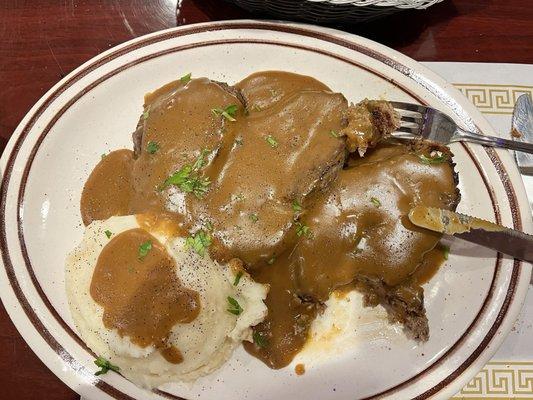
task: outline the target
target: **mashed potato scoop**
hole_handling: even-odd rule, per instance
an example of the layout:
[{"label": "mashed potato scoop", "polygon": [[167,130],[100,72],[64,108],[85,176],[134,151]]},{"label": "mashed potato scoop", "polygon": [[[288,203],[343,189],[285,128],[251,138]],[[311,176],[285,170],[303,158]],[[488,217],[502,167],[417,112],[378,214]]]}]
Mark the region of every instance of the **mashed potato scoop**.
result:
[{"label": "mashed potato scoop", "polygon": [[[72,316],[80,336],[95,354],[118,366],[121,374],[141,387],[154,388],[168,382],[193,381],[220,367],[231,355],[234,349],[244,340],[252,340],[251,327],[262,321],[268,312],[264,302],[268,291],[268,286],[254,282],[247,273],[229,264],[222,265],[212,260],[206,252],[202,255],[187,243],[186,239],[154,225],[141,224],[135,215],[108,218],[104,221],[94,221],[86,228],[82,241],[68,256],[66,262],[66,288]],[[113,321],[104,303],[105,294],[96,295],[102,288],[95,288],[93,278],[103,253],[113,251],[110,244],[114,239],[115,246],[120,234],[141,230],[155,239],[139,246],[133,264],[143,267],[143,271],[129,267],[130,271],[121,270],[117,263],[110,271],[96,271],[112,284],[123,285],[128,273],[143,273],[143,281],[135,287],[115,287],[116,303],[122,307]],[[190,298],[194,308],[188,319],[171,325],[164,339],[164,352],[159,342],[151,343],[156,327],[149,324],[169,324],[171,317],[156,307],[165,300],[153,295],[145,301],[138,298],[143,291],[148,292],[151,286],[166,284],[171,280],[176,280]],[[175,274],[159,282],[155,271],[150,270],[150,252],[156,250],[168,255],[175,266],[170,273]],[[131,324],[128,318],[141,310],[143,314],[135,320],[136,328],[145,323],[150,338],[124,334]],[[178,299],[170,308],[173,312],[181,304]],[[123,297],[135,299],[124,303]],[[133,296],[127,297],[129,292],[134,292]]]}]

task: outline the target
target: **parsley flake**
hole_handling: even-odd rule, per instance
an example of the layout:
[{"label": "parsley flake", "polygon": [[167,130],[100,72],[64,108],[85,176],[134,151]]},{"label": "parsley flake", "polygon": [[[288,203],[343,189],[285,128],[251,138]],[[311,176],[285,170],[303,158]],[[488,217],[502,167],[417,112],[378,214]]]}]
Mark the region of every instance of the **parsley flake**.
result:
[{"label": "parsley flake", "polygon": [[211,152],[207,149],[203,149],[205,150],[202,150],[199,156],[193,165],[192,168],[193,171],[197,171],[207,164],[206,156]]},{"label": "parsley flake", "polygon": [[146,149],[149,154],[155,154],[159,149],[159,145],[158,143],[153,141],[149,141],[147,145]]},{"label": "parsley flake", "polygon": [[109,230],[105,230],[104,232],[107,238],[109,239],[111,237],[113,233]]},{"label": "parsley flake", "polygon": [[182,83],[187,84],[191,79],[191,73],[189,73],[185,75],[180,78],[180,80]]},{"label": "parsley flake", "polygon": [[147,107],[144,111],[142,115],[144,120],[146,120],[149,116],[150,111],[150,107]]},{"label": "parsley flake", "polygon": [[238,107],[237,105],[230,105],[223,109],[221,108],[215,108],[211,110],[214,115],[217,116],[221,116],[228,120],[232,122],[236,121],[235,117]]},{"label": "parsley flake", "polygon": [[447,155],[445,153],[438,151],[432,151],[429,157],[423,154],[418,154],[418,156],[420,160],[423,164],[429,165],[434,164],[438,164],[446,162],[448,159]]},{"label": "parsley flake", "polygon": [[227,300],[229,304],[229,309],[228,307],[227,311],[235,315],[240,315],[243,311],[242,307],[239,304],[235,299],[229,296],[228,295]]},{"label": "parsley flake", "polygon": [[276,148],[278,146],[278,142],[277,141],[273,136],[269,135],[265,138],[266,141],[272,148]]},{"label": "parsley flake", "polygon": [[258,347],[263,348],[267,345],[268,342],[266,338],[259,332],[254,332],[253,335],[253,341]]},{"label": "parsley flake", "polygon": [[243,274],[242,270],[241,272],[240,270],[235,277],[235,279],[233,283],[234,286],[237,286],[238,285]]},{"label": "parsley flake", "polygon": [[373,205],[377,208],[381,207],[382,204],[381,203],[377,198],[373,197],[371,197],[370,200]]},{"label": "parsley flake", "polygon": [[120,368],[110,363],[109,361],[102,357],[99,357],[93,362],[101,369],[96,372],[95,373],[94,375],[98,376],[104,374],[105,374],[110,370],[117,372],[121,369]]},{"label": "parsley flake", "polygon": [[338,138],[341,136],[338,133],[333,130],[332,129],[329,133],[329,135],[333,137],[334,138]]},{"label": "parsley flake", "polygon": [[448,260],[450,252],[450,247],[448,246],[442,246],[443,256],[445,260]]},{"label": "parsley flake", "polygon": [[193,165],[186,165],[167,178],[164,183],[160,185],[159,190],[162,190],[171,185],[175,185],[182,191],[186,193],[193,193],[196,197],[200,199],[207,193],[210,183],[209,178],[200,175],[199,170],[207,163],[205,158],[209,151],[208,149],[203,150],[198,158]]},{"label": "parsley flake", "polygon": [[257,214],[251,214],[249,217],[251,221],[255,223],[256,222],[258,221],[259,217],[258,218]]},{"label": "parsley flake", "polygon": [[306,225],[301,223],[302,222],[296,222],[296,226],[297,230],[296,233],[298,237],[305,236],[309,237],[311,236],[311,232],[310,228]]},{"label": "parsley flake", "polygon": [[193,234],[186,238],[185,249],[193,249],[196,253],[202,257],[204,257],[206,249],[210,246],[212,242],[212,238],[210,234],[202,230],[201,230]]},{"label": "parsley flake", "polygon": [[268,265],[271,265],[275,262],[276,258],[277,257],[274,257],[270,258],[267,262]]},{"label": "parsley flake", "polygon": [[295,198],[292,203],[292,208],[294,212],[300,212],[302,211],[302,207],[300,203]]},{"label": "parsley flake", "polygon": [[152,242],[150,241],[146,241],[140,245],[138,251],[139,255],[139,259],[142,260],[149,252],[152,248]]},{"label": "parsley flake", "polygon": [[102,153],[101,156],[102,161],[107,155],[108,154]]}]

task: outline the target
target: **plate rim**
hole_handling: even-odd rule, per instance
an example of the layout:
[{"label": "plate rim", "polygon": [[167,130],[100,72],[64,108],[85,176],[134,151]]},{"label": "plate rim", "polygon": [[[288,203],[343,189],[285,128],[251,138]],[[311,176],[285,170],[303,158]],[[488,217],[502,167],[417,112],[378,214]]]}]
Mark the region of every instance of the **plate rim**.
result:
[{"label": "plate rim", "polygon": [[[431,93],[445,103],[440,96],[428,89],[426,85],[432,85],[432,89],[443,89],[447,93],[443,93],[451,102],[450,106],[458,106],[463,112],[465,118],[464,122],[477,120],[481,120],[487,124],[484,118],[476,109],[467,111],[464,102],[457,102],[458,98],[464,99],[463,95],[451,86],[436,74],[417,62],[383,45],[358,36],[349,34],[341,31],[304,24],[255,21],[251,20],[236,20],[234,21],[212,22],[178,27],[156,32],[130,40],[100,54],[91,59],[77,68],[60,81],[41,97],[22,120],[11,137],[2,156],[2,166],[10,162],[13,155],[24,140],[23,129],[26,124],[41,117],[34,112],[47,103],[52,104],[62,92],[57,93],[57,89],[63,87],[68,88],[70,84],[75,83],[86,75],[81,73],[92,67],[87,73],[97,69],[108,61],[104,61],[111,55],[115,55],[109,61],[131,52],[150,44],[150,39],[159,39],[154,43],[175,37],[177,32],[185,35],[214,30],[237,29],[262,29],[270,31],[301,34],[305,33],[315,39],[322,40],[326,37],[326,41],[342,45],[352,50],[361,52],[356,42],[369,44],[368,50],[372,51],[371,47],[379,49],[372,53],[385,58],[373,58],[394,68],[413,79]],[[492,149],[485,149],[488,155],[501,178],[508,173],[505,167],[517,168],[502,161],[497,152]],[[3,204],[2,212],[2,239],[5,244],[5,200],[9,187],[5,182],[5,172],[2,176],[2,184],[1,188]],[[510,207],[513,214],[513,223],[521,224],[524,217],[520,211],[522,207],[520,200],[524,199],[515,199],[517,209],[514,210],[510,200]],[[420,394],[421,398],[425,398],[449,387],[460,378],[462,373],[472,367],[473,362],[460,373],[434,393]],[[502,331],[505,337],[513,324],[502,330],[503,320],[496,329],[493,337],[489,338],[489,342],[496,338],[495,332]],[[514,261],[513,273],[523,278],[520,261]],[[377,395],[381,396],[389,394],[388,392],[409,382],[413,377],[402,383]],[[494,350],[490,351],[482,350],[477,354],[478,358],[485,354],[490,353],[489,358],[496,350],[498,346],[493,346]],[[517,183],[514,179],[510,184],[510,188],[516,198],[514,187]],[[518,314],[525,296],[525,291],[519,306],[514,305],[518,310],[513,314]],[[521,290],[520,283],[525,279],[519,279],[516,283],[515,289]],[[11,319],[15,322],[11,310],[6,307]],[[510,315],[509,308],[502,318],[506,318]],[[421,372],[417,376],[432,367],[433,363]],[[5,265],[5,250],[1,254]],[[407,67],[403,64],[413,64],[414,68]],[[526,216],[525,225],[531,225]],[[409,69],[400,71],[397,66]],[[390,62],[397,63],[396,67],[389,64]],[[523,196],[523,186],[522,191],[517,197]],[[517,315],[511,315],[513,321]],[[391,57],[378,51],[388,53]],[[6,294],[2,294],[3,302]],[[506,193],[509,197],[509,193],[505,187]],[[474,120],[470,117],[475,114]],[[55,370],[54,372],[63,380]],[[15,323],[20,333],[19,326]],[[502,343],[503,337],[498,344]],[[457,115],[461,116],[459,111]]]}]

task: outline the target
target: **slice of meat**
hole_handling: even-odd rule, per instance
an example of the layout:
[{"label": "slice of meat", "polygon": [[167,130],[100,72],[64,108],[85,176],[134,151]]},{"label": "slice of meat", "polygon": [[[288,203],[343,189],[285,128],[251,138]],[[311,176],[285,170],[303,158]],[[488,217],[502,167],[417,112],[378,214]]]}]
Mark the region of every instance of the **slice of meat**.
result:
[{"label": "slice of meat", "polygon": [[381,279],[362,276],[358,276],[355,281],[355,286],[364,296],[364,306],[371,307],[381,305],[386,309],[391,322],[397,322],[403,325],[407,336],[415,340],[426,341],[429,339],[429,327],[424,305],[424,292],[422,287],[411,283],[402,284],[392,287],[386,285]]},{"label": "slice of meat", "polygon": [[[417,204],[450,209],[454,209],[459,199],[451,156],[441,163],[427,164],[421,157],[429,148],[418,148],[417,153],[403,146],[388,145],[378,149],[371,156],[342,171],[327,193],[317,200],[316,205],[301,216],[301,224],[307,226],[307,234],[303,235],[292,254],[293,264],[297,267],[294,274],[299,294],[312,297],[318,301],[325,301],[333,290],[363,277],[370,283],[365,292],[369,297],[374,288],[379,303],[387,306],[392,317],[409,327],[424,326],[422,295],[412,296],[410,301],[404,286],[423,260],[424,254],[434,248],[440,239],[440,235],[415,227],[408,219],[407,215],[410,209]],[[422,329],[416,337],[425,338]],[[418,292],[414,286],[409,289],[413,294]]]},{"label": "slice of meat", "polygon": [[332,91],[326,85],[312,77],[281,71],[262,71],[250,75],[234,86],[239,90],[245,100],[247,108],[250,113],[258,112],[271,106],[285,98],[304,90],[325,91]]},{"label": "slice of meat", "polygon": [[347,114],[347,125],[340,133],[346,136],[348,149],[351,153],[357,151],[362,158],[366,151],[369,147],[375,147],[376,144],[385,138],[399,127],[400,122],[398,113],[393,108],[388,101],[380,100],[370,100],[366,99],[354,105],[350,105]]},{"label": "slice of meat", "polygon": [[[225,143],[210,166],[205,169],[212,182],[208,195],[200,200],[189,196],[187,209],[192,223],[205,224],[208,220],[214,227],[214,235],[227,251],[227,257],[239,257],[249,265],[265,262],[282,252],[293,240],[294,235],[290,235],[295,214],[292,203],[306,204],[310,194],[328,185],[342,167],[346,156],[344,139],[331,136],[330,131],[340,129],[347,103],[342,95],[324,91],[301,91],[276,103],[263,111],[251,114],[246,118],[239,118],[231,126],[231,130],[226,133]],[[232,134],[233,142],[228,144]]]},{"label": "slice of meat", "polygon": [[160,212],[169,209],[169,189],[161,190],[166,179],[184,166],[193,164],[204,149],[210,150],[213,157],[223,143],[227,120],[213,113],[213,109],[237,105],[239,115],[244,114],[244,107],[233,90],[205,78],[191,80],[185,84],[179,80],[166,85],[156,91],[145,96],[144,112],[133,135],[136,158],[133,169],[133,186],[135,191],[132,202],[132,213],[153,211]]}]

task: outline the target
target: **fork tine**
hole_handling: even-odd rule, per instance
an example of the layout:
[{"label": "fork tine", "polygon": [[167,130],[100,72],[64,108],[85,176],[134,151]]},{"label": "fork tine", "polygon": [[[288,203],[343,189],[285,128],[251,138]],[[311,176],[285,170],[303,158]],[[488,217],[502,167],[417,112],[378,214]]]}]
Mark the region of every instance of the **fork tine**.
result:
[{"label": "fork tine", "polygon": [[401,115],[401,121],[404,122],[414,123],[418,125],[423,123],[423,119],[422,117],[412,116]]},{"label": "fork tine", "polygon": [[409,133],[413,135],[419,136],[420,134],[420,128],[417,124],[417,126],[408,126],[402,125],[395,131],[398,132],[404,132]]},{"label": "fork tine", "polygon": [[389,102],[393,107],[394,108],[400,110],[405,110],[419,113],[424,114],[427,108],[425,106],[409,103],[393,101]]},{"label": "fork tine", "polygon": [[411,129],[414,131],[419,132],[420,130],[420,125],[416,123],[410,122],[405,122],[402,120],[400,124],[400,127]]}]

